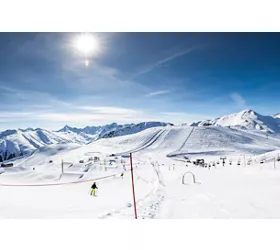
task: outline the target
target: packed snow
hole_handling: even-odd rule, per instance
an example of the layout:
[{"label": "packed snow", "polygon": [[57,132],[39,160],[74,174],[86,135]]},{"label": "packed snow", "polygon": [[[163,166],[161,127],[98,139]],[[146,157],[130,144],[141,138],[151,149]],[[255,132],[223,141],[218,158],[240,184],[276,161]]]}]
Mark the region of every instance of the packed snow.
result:
[{"label": "packed snow", "polygon": [[7,130],[0,133],[0,162],[4,160],[10,159],[32,153],[36,150],[49,145],[58,144],[74,143],[81,144],[87,144],[102,138],[106,138],[131,134],[137,133],[149,128],[163,126],[169,126],[173,124],[158,122],[142,122],[144,123],[120,125],[114,123],[102,126],[87,126],[84,128],[77,128],[66,125],[61,129],[57,131],[49,131],[41,128],[33,129],[32,128],[12,130]]},{"label": "packed snow", "polygon": [[[30,153],[4,162],[6,164],[13,163],[13,167],[0,167],[0,218],[90,218],[111,219],[134,218],[134,213],[129,153],[131,152],[135,185],[136,201],[136,206],[139,219],[217,218],[280,218],[280,139],[276,136],[268,136],[260,131],[249,131],[236,127],[232,128],[216,126],[159,126],[146,129],[140,132],[111,138],[103,138],[84,145],[76,143],[50,144],[45,140],[46,146],[38,148]],[[90,195],[91,185],[95,180],[98,188],[96,197]],[[194,163],[198,159],[204,159],[205,163],[198,165]]]}]

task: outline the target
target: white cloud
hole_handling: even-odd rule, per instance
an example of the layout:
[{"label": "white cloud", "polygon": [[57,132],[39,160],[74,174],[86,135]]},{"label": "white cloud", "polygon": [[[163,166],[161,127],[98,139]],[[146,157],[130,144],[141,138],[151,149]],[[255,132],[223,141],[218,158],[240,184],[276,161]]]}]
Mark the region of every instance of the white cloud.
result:
[{"label": "white cloud", "polygon": [[[148,87],[136,81],[124,80],[124,76],[122,72],[114,68],[103,66],[93,62],[86,68],[83,61],[77,61],[69,60],[63,62],[63,69],[61,77],[64,81],[68,83],[67,87],[72,91],[76,91],[77,95],[85,94],[101,94],[105,96],[112,96],[113,98],[126,97],[131,95],[132,92],[135,96],[135,93],[140,95],[139,96],[143,93],[148,92]],[[68,75],[74,76],[76,79],[74,82]]]},{"label": "white cloud", "polygon": [[172,54],[172,55],[160,60],[144,69],[141,71],[140,71],[131,77],[130,79],[133,79],[141,75],[143,75],[150,72],[151,71],[160,66],[179,57],[181,57],[197,49],[198,48],[197,46],[195,47],[189,48],[179,52]]},{"label": "white cloud", "polygon": [[24,120],[31,115],[33,114],[30,112],[8,112],[10,113],[6,112],[1,112],[0,115],[0,122],[14,122],[20,120]]},{"label": "white cloud", "polygon": [[244,108],[246,104],[246,102],[244,98],[238,93],[232,93],[230,96],[231,98],[239,107]]},{"label": "white cloud", "polygon": [[[58,106],[63,107],[68,107],[71,105],[70,104],[59,99],[55,97],[51,94],[46,92],[33,90],[24,89],[20,89],[20,90],[7,86],[0,86],[0,90],[4,90],[3,91],[1,94],[3,99],[4,98],[8,100],[0,106],[0,108],[4,106],[8,108],[11,108],[11,106],[15,105],[19,108],[22,108],[27,107],[25,108],[42,109],[56,107]],[[10,103],[11,102],[8,102],[11,98],[12,97],[14,101]]]},{"label": "white cloud", "polygon": [[143,112],[139,111],[141,110],[137,110],[122,108],[118,107],[100,106],[83,106],[76,108],[78,109],[90,111],[93,111],[94,113],[101,114],[118,115],[122,115],[124,114],[129,115],[127,114],[134,115],[138,115]]},{"label": "white cloud", "polygon": [[149,119],[149,116],[144,112],[140,110],[129,109],[117,107],[97,106],[83,106],[79,107],[75,107],[72,112],[53,112],[38,114],[33,117],[34,119],[44,121],[51,123],[62,123],[70,125],[71,124],[76,126],[97,125],[105,124],[113,122],[122,123],[128,123],[142,121]]},{"label": "white cloud", "polygon": [[160,95],[167,94],[171,92],[171,90],[162,90],[160,91],[152,92],[144,96],[147,97]]},{"label": "white cloud", "polygon": [[187,114],[188,113],[178,112],[161,112],[161,114],[169,116],[186,116]]},{"label": "white cloud", "polygon": [[104,106],[78,106],[69,110],[61,112],[55,111],[38,111],[34,110],[29,112],[18,112],[0,113],[0,120],[4,123],[9,122],[13,125],[5,127],[8,128],[14,127],[13,124],[17,124],[17,127],[39,127],[49,129],[58,129],[67,124],[71,126],[82,127],[89,125],[102,125],[114,122],[122,124],[127,123],[135,123],[147,121],[155,121],[170,122],[176,124],[196,122],[196,121],[215,118],[204,114],[177,112],[153,112],[135,109],[130,109],[118,107]]}]

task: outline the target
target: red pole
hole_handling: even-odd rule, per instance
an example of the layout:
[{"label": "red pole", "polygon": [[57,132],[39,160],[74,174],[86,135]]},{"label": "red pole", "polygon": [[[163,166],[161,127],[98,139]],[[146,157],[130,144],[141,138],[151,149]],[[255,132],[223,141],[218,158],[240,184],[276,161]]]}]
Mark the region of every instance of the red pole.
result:
[{"label": "red pole", "polygon": [[134,203],[134,207],[135,219],[137,219],[137,215],[136,204],[135,192],[134,185],[133,170],[132,161],[132,153],[130,153],[130,159],[131,171],[132,185],[133,197]]}]

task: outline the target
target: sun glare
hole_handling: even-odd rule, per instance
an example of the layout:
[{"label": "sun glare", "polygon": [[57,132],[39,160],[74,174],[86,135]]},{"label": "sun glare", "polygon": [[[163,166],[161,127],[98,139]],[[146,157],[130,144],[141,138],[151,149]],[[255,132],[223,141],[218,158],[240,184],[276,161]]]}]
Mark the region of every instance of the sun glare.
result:
[{"label": "sun glare", "polygon": [[99,48],[98,40],[97,39],[93,34],[87,33],[83,33],[77,37],[76,43],[76,47],[80,53],[81,52],[83,55],[88,56],[89,56],[97,52]]},{"label": "sun glare", "polygon": [[88,67],[90,63],[90,58],[97,55],[100,51],[100,45],[99,40],[97,36],[91,33],[82,33],[78,35],[77,35],[73,41],[73,43],[72,43],[75,49],[80,55],[84,60],[84,63],[86,67]]}]

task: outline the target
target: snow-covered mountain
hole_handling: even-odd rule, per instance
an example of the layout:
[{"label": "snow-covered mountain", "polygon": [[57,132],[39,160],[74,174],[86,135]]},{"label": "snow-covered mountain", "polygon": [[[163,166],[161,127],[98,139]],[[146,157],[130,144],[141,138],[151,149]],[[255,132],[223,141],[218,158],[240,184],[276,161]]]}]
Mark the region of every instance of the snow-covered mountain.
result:
[{"label": "snow-covered mountain", "polygon": [[116,128],[111,130],[102,136],[102,138],[109,138],[119,136],[128,135],[140,132],[146,129],[154,127],[161,127],[169,125],[169,126],[173,126],[174,125],[170,123],[154,122],[142,122],[144,123],[134,124],[124,125],[124,126],[120,128]]},{"label": "snow-covered mountain", "polygon": [[196,123],[193,123],[192,126],[215,126],[230,127],[234,127],[243,129],[248,130],[256,130],[264,132],[275,133],[280,133],[280,119],[276,116],[266,116],[259,114],[256,112],[252,110],[244,110],[240,112],[224,116],[211,120],[207,120]]},{"label": "snow-covered mountain", "polygon": [[95,141],[91,145],[97,145],[101,148],[106,147],[115,147],[116,151],[113,153],[143,152],[150,153],[155,152],[158,154],[164,154],[169,157],[182,157],[186,155],[192,157],[199,157],[199,155],[209,156],[212,155],[217,156],[234,154],[239,155],[246,153],[247,154],[259,154],[280,149],[280,138],[272,136],[267,137],[261,133],[252,133],[246,130],[232,129],[227,127],[213,126],[204,127],[202,126],[195,127],[187,126],[168,126],[164,127],[151,128],[141,132],[130,135],[122,136]]},{"label": "snow-covered mountain", "polygon": [[[137,124],[130,124],[120,125],[116,123],[109,124],[102,126],[88,126],[81,128],[71,127],[67,125],[57,131],[50,131],[38,128],[37,129],[29,128],[25,129],[9,130],[0,133],[0,161],[8,159],[25,154],[46,146],[56,144],[74,143],[81,144],[88,144],[102,138],[109,138],[134,134],[150,128],[171,126],[174,124],[159,122],[144,122]],[[280,115],[266,116],[259,114],[252,110],[244,110],[240,112],[224,116],[211,120],[206,120],[190,124],[191,127],[210,126],[215,126],[241,129],[248,132],[252,131],[266,133],[280,133]],[[181,126],[189,127],[188,123]]]},{"label": "snow-covered mountain", "polygon": [[82,137],[89,142],[92,141],[102,138],[106,138],[110,137],[121,136],[140,132],[143,130],[154,127],[172,125],[171,123],[155,122],[145,122],[136,124],[131,123],[131,124],[120,125],[116,123],[109,124],[102,126],[86,126],[85,128],[81,128],[71,127],[67,125],[65,126],[61,129],[55,132],[59,133],[63,133],[65,134],[69,133],[73,133],[77,134]]},{"label": "snow-covered mountain", "polygon": [[82,137],[89,142],[102,138],[104,135],[113,130],[115,130],[114,131],[122,128],[125,126],[131,126],[134,124],[126,125],[118,125],[117,123],[114,123],[110,124],[102,126],[87,126],[83,128],[81,128],[71,127],[67,125],[65,126],[61,129],[55,132],[60,133],[62,133],[71,135],[73,133]]},{"label": "snow-covered mountain", "polygon": [[50,145],[57,144],[75,143],[82,144],[87,144],[102,138],[112,137],[137,133],[148,128],[168,125],[167,123],[155,122],[148,122],[144,123],[120,125],[114,123],[102,126],[88,126],[84,128],[79,128],[71,127],[66,125],[61,129],[57,131],[50,131],[38,128],[37,129],[29,128],[25,129],[9,130],[0,133],[0,162],[9,159],[26,154],[30,153],[37,149]]},{"label": "snow-covered mountain", "polygon": [[71,127],[67,125],[63,127],[63,128],[55,132],[66,132],[70,131],[78,134],[85,133],[85,134],[89,134],[93,135],[101,133],[102,131],[106,131],[107,132],[112,129],[119,128],[127,125],[119,125],[116,123],[111,123],[113,124],[109,124],[101,126],[87,126],[83,128],[81,128]]},{"label": "snow-covered mountain", "polygon": [[9,159],[26,154],[33,152],[35,150],[49,145],[61,143],[67,143],[74,142],[73,140],[68,138],[65,136],[61,136],[56,133],[41,129],[27,129],[25,130],[19,129],[15,130],[7,130],[1,133],[0,134],[0,161]]}]

